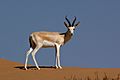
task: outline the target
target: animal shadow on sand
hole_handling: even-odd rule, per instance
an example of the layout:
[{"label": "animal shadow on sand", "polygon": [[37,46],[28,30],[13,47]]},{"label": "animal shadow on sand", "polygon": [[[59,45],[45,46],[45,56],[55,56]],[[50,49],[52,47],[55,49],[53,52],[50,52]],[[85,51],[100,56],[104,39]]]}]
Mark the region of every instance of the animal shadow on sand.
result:
[{"label": "animal shadow on sand", "polygon": [[[56,67],[54,66],[39,66],[39,68],[45,68],[56,69]],[[37,70],[36,66],[27,66],[27,69],[33,70]],[[25,70],[24,66],[15,66],[17,67],[13,67],[15,68]]]}]

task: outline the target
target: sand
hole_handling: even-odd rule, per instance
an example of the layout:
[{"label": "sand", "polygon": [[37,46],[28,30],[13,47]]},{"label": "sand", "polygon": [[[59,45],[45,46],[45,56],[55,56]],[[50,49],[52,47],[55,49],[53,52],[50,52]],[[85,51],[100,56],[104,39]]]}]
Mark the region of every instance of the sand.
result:
[{"label": "sand", "polygon": [[81,80],[86,80],[86,78],[91,78],[93,80],[96,78],[103,79],[107,74],[107,78],[108,77],[112,79],[114,78],[114,79],[118,78],[118,74],[120,73],[120,68],[88,68],[72,67],[63,67],[63,69],[55,69],[54,67],[50,66],[40,66],[41,68],[41,70],[37,70],[35,66],[30,66],[29,64],[29,68],[28,70],[24,70],[24,65],[16,62],[9,61],[4,59],[0,59],[0,80],[76,80],[74,79],[78,80],[83,79]]}]

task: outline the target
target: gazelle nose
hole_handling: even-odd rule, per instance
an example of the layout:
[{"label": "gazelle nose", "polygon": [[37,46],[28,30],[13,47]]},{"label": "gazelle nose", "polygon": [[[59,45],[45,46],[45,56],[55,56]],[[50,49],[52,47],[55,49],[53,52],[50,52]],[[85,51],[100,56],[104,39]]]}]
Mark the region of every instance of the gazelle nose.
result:
[{"label": "gazelle nose", "polygon": [[74,30],[70,30],[71,34],[74,34]]},{"label": "gazelle nose", "polygon": [[73,34],[75,33],[71,33],[71,36],[75,35]]}]

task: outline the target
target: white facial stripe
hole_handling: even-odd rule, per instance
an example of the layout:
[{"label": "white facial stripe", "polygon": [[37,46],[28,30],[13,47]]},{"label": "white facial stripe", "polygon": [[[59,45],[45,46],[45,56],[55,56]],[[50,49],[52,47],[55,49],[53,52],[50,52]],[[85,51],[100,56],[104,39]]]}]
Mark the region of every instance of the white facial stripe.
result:
[{"label": "white facial stripe", "polygon": [[70,30],[73,35],[74,31],[75,30]]},{"label": "white facial stripe", "polygon": [[52,46],[50,47],[54,46],[54,43],[46,40],[43,41],[43,46],[49,46],[47,47]]},{"label": "white facial stripe", "polygon": [[73,34],[74,32],[75,27],[69,27],[70,32]]}]

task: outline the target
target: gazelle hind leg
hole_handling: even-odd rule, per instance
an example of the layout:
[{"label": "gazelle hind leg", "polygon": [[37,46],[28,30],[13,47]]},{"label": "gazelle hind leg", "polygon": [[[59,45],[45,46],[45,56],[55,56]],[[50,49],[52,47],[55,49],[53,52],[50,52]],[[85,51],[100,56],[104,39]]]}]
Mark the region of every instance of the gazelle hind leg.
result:
[{"label": "gazelle hind leg", "polygon": [[31,48],[27,51],[26,56],[25,65],[24,67],[27,71],[27,64],[30,53],[34,50]]},{"label": "gazelle hind leg", "polygon": [[42,46],[42,44],[40,44],[37,46],[36,47],[32,52],[31,55],[32,53],[32,57],[35,64],[39,71],[40,69],[37,62],[35,58],[35,55],[37,52]]}]

